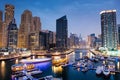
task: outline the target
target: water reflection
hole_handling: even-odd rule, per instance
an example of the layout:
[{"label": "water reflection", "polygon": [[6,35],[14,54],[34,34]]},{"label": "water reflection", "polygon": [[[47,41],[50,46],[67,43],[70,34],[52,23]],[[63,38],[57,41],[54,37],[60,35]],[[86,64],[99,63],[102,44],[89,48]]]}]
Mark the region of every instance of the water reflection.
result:
[{"label": "water reflection", "polygon": [[61,77],[63,69],[61,66],[57,66],[56,68],[56,66],[52,66],[52,72],[54,73],[54,77]]},{"label": "water reflection", "polygon": [[62,73],[62,69],[63,70],[61,66],[55,67],[57,66],[52,66],[52,70],[55,74],[60,73]]},{"label": "water reflection", "polygon": [[120,62],[117,62],[117,69],[120,70]]},{"label": "water reflection", "polygon": [[18,64],[19,63],[19,59],[18,58],[15,60],[15,64]]},{"label": "water reflection", "polygon": [[80,58],[82,58],[82,52],[80,52]]},{"label": "water reflection", "polygon": [[5,68],[5,64],[6,66],[5,61],[2,61],[1,64],[1,75],[3,78],[4,80],[5,77],[5,73],[6,75],[5,71],[6,73]]}]

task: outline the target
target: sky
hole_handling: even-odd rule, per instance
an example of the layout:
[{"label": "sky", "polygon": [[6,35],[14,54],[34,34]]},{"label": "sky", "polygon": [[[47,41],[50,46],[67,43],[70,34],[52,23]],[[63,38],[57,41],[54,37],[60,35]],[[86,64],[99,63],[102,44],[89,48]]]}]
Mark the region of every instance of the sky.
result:
[{"label": "sky", "polygon": [[23,12],[23,11],[27,9],[31,11],[33,15],[33,16],[37,16],[40,17],[42,25],[42,30],[47,30],[56,31],[56,19],[57,19],[65,15],[67,16],[68,22],[68,34],[72,33],[80,35],[81,33],[82,37],[87,37],[85,36],[92,34],[90,33],[95,33],[96,35],[96,36],[101,33],[100,15],[100,12],[103,10],[109,10],[116,9],[117,11],[117,24],[120,24],[120,0],[0,0],[0,10],[5,11],[4,9],[5,4],[11,4],[15,6],[15,17],[18,28],[21,22],[21,15]]}]

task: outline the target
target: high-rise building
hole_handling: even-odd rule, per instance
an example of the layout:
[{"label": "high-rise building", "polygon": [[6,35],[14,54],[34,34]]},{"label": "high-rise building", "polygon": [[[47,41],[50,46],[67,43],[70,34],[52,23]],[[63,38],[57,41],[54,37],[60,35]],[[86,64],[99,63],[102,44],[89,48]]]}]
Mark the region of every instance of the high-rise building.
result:
[{"label": "high-rise building", "polygon": [[33,27],[32,13],[31,11],[27,10],[25,10],[21,16],[21,22],[18,34],[18,48],[29,48],[29,36],[31,28],[32,27]]},{"label": "high-rise building", "polygon": [[120,48],[120,24],[117,25],[118,29],[118,44]]},{"label": "high-rise building", "polygon": [[89,49],[90,48],[94,48],[95,47],[95,43],[96,37],[94,33],[89,35],[88,36],[88,41],[87,41]]},{"label": "high-rise building", "polygon": [[102,35],[101,33],[102,41],[102,46],[108,49],[109,50],[116,50],[117,48],[117,36],[116,21],[116,10],[105,10],[107,11],[102,11],[100,12],[101,18],[101,31]]},{"label": "high-rise building", "polygon": [[8,47],[15,48],[17,47],[17,41],[18,29],[14,18],[9,24],[8,27],[8,37],[7,41],[8,39],[7,45]]},{"label": "high-rise building", "polygon": [[5,7],[5,22],[7,26],[8,26],[10,22],[11,22],[14,17],[14,6],[10,4],[6,4]]},{"label": "high-rise building", "polygon": [[3,47],[3,14],[1,10],[0,13],[0,48]]},{"label": "high-rise building", "polygon": [[41,30],[39,34],[40,38],[40,42],[39,40],[40,45],[40,49],[47,49],[47,50],[51,49],[55,47],[54,38],[54,32],[46,30],[42,30],[42,32]]},{"label": "high-rise building", "polygon": [[36,16],[37,17],[33,17],[33,22],[34,28],[32,29],[36,32],[42,31],[41,30],[41,23],[40,18]]},{"label": "high-rise building", "polygon": [[[2,27],[1,32],[1,42],[0,40],[1,44],[1,47],[7,47],[7,43],[8,45],[7,40],[8,36],[8,32],[7,29],[8,31],[8,26],[10,22],[11,22],[14,17],[14,6],[10,4],[6,4],[5,7],[5,13],[4,20],[2,24],[2,25],[1,29]],[[0,19],[2,19],[2,17],[4,16],[0,16]],[[2,13],[0,13],[0,15],[2,15]]]},{"label": "high-rise building", "polygon": [[71,47],[75,47],[79,46],[79,36],[78,38],[77,34],[72,34],[71,32],[70,36],[69,40],[70,38],[70,45]]},{"label": "high-rise building", "polygon": [[32,49],[39,49],[40,45],[39,44],[39,33],[41,29],[41,25],[40,18],[36,16],[36,17],[31,18],[33,19],[33,23],[31,24],[32,26],[30,28],[29,41],[29,43],[30,49],[34,50]]},{"label": "high-rise building", "polygon": [[68,25],[66,16],[64,16],[56,20],[56,45],[57,49],[64,50],[62,49],[67,49],[67,45],[68,33]]},{"label": "high-rise building", "polygon": [[39,38],[40,42],[39,40],[40,45],[40,49],[48,49],[49,47],[49,41],[48,30],[42,30],[42,32],[41,30],[39,34],[40,38],[39,36],[40,40]]},{"label": "high-rise building", "polygon": [[29,35],[29,49],[33,50],[38,49],[39,49],[39,33],[33,32],[32,31]]},{"label": "high-rise building", "polygon": [[0,22],[3,22],[3,13],[4,12],[0,11]]}]

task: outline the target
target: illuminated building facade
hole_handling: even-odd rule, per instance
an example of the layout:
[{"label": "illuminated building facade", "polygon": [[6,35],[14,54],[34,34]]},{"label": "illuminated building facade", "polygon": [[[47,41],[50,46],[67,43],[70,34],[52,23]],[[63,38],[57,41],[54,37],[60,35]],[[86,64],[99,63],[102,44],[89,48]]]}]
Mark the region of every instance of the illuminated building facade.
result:
[{"label": "illuminated building facade", "polygon": [[102,34],[101,33],[102,41],[102,46],[108,49],[109,50],[117,50],[117,36],[116,21],[116,10],[108,10],[104,11],[101,11],[100,15],[101,13],[101,32]]},{"label": "illuminated building facade", "polygon": [[21,22],[18,34],[18,48],[29,48],[29,36],[31,28],[32,26],[33,28],[32,14],[32,12],[28,10],[25,10],[21,16]]},{"label": "illuminated building facade", "polygon": [[120,24],[117,25],[118,29],[118,44],[120,48]]},{"label": "illuminated building facade", "polygon": [[4,12],[0,11],[0,49],[3,45],[2,41],[3,43],[3,25],[2,27],[3,23],[3,13]]},{"label": "illuminated building facade", "polygon": [[5,21],[6,25],[10,25],[9,24],[12,20],[14,17],[14,6],[10,4],[6,4],[5,7]]},{"label": "illuminated building facade", "polygon": [[33,22],[34,28],[32,29],[36,32],[42,31],[41,30],[41,24],[40,17],[35,16],[34,18],[33,16]]},{"label": "illuminated building facade", "polygon": [[39,49],[40,47],[39,41],[40,37],[39,39],[39,33],[41,30],[41,25],[40,18],[36,16],[37,17],[33,17],[33,25],[30,31],[29,39],[29,43],[30,49],[33,49],[31,50],[35,49]]},{"label": "illuminated building facade", "polygon": [[66,16],[64,16],[56,20],[56,45],[57,49],[61,50],[66,49],[67,49],[67,45],[68,35],[68,25]]},{"label": "illuminated building facade", "polygon": [[29,48],[32,50],[39,49],[39,34],[35,32],[31,32],[29,35]]},{"label": "illuminated building facade", "polygon": [[54,38],[54,32],[46,30],[42,30],[39,35],[40,37],[40,48],[43,49],[47,49],[47,50],[51,49],[55,47]]},{"label": "illuminated building facade", "polygon": [[79,46],[79,36],[78,38],[77,34],[72,34],[71,32],[70,37],[70,45],[71,47],[75,47]]},{"label": "illuminated building facade", "polygon": [[[1,38],[0,43],[0,47],[5,47],[3,48],[7,47],[7,41],[8,35],[8,31],[7,31],[9,23],[11,22],[14,17],[14,6],[10,4],[6,4],[5,7],[5,12],[4,21],[0,22],[0,27],[1,25],[0,30],[0,40]],[[2,13],[0,10],[0,21],[3,17]]]},{"label": "illuminated building facade", "polygon": [[32,12],[28,10],[25,10],[22,15],[21,17],[21,21],[20,28],[18,34],[18,48],[22,48],[33,49],[31,50],[36,49],[38,49],[40,47],[39,44],[39,32],[41,29],[41,25],[40,18],[38,17],[34,17],[32,16]]},{"label": "illuminated building facade", "polygon": [[7,45],[8,47],[15,48],[17,47],[17,40],[18,30],[17,26],[15,22],[15,19],[14,19],[9,23],[8,28],[8,37],[7,41],[8,39]]}]

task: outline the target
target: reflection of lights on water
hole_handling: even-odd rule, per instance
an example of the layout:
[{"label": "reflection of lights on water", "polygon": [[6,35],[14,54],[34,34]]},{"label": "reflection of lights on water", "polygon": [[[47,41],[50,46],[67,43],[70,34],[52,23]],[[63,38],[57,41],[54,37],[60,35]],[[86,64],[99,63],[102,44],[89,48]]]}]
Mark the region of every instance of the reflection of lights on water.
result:
[{"label": "reflection of lights on water", "polygon": [[1,74],[4,79],[5,76],[5,61],[2,61],[1,64]]},{"label": "reflection of lights on water", "polygon": [[82,52],[80,52],[80,58],[82,58]]},{"label": "reflection of lights on water", "polygon": [[15,64],[18,64],[19,62],[19,60],[17,58],[15,61]]},{"label": "reflection of lights on water", "polygon": [[103,64],[105,64],[105,61],[103,61]]},{"label": "reflection of lights on water", "polygon": [[35,59],[35,56],[32,56],[32,59]]},{"label": "reflection of lights on water", "polygon": [[80,68],[77,68],[77,71],[80,71]]},{"label": "reflection of lights on water", "polygon": [[120,69],[120,62],[117,63],[117,68]]},{"label": "reflection of lights on water", "polygon": [[55,73],[62,73],[62,69],[63,70],[61,66],[55,67],[57,66],[52,66],[52,71]]},{"label": "reflection of lights on water", "polygon": [[5,66],[5,61],[2,61],[1,63],[1,67],[4,68]]}]

